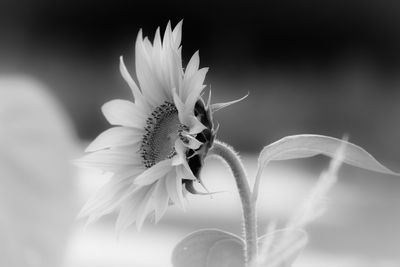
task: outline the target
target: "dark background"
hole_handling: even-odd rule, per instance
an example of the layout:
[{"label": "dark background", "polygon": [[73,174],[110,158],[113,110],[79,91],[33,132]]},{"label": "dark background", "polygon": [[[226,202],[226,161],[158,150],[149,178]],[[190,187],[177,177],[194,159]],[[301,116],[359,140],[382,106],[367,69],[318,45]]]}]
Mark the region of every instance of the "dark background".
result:
[{"label": "dark background", "polygon": [[133,68],[134,44],[138,30],[143,27],[144,34],[152,36],[159,25],[164,29],[169,19],[174,25],[183,18],[183,55],[186,62],[196,50],[200,49],[201,65],[211,67],[206,81],[213,87],[214,102],[227,101],[251,93],[245,101],[218,113],[215,117],[221,124],[219,138],[232,144],[242,151],[257,151],[264,145],[286,135],[304,133],[318,133],[340,137],[345,133],[350,134],[350,140],[364,147],[388,166],[398,170],[400,145],[398,139],[400,132],[400,15],[400,1],[295,1],[190,1],[98,1],[2,0],[0,6],[0,74],[24,74],[35,77],[49,86],[70,114],[82,139],[89,140],[108,127],[99,109],[103,103],[114,98],[129,98],[129,91],[119,75],[118,56],[124,55],[129,66]]}]

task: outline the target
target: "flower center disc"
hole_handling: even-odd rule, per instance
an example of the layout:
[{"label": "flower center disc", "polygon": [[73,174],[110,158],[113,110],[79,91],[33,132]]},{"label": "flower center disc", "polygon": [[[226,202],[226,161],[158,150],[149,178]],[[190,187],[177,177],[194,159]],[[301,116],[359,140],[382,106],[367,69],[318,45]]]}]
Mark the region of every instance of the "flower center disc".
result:
[{"label": "flower center disc", "polygon": [[175,141],[180,135],[184,127],[180,122],[178,116],[178,112],[174,104],[165,101],[163,104],[157,107],[146,121],[145,133],[142,140],[140,151],[143,159],[143,163],[147,169],[161,161],[168,158],[172,158],[176,153],[175,148]]}]

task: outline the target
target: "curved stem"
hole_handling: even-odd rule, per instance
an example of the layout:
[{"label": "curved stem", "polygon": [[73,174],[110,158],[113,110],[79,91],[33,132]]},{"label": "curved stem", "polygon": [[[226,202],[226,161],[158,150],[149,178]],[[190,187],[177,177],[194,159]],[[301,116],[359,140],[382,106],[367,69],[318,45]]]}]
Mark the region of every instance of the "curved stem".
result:
[{"label": "curved stem", "polygon": [[242,162],[238,155],[234,150],[234,149],[226,144],[219,141],[215,141],[213,146],[210,152],[215,155],[221,157],[229,166],[235,179],[242,205],[243,214],[243,220],[245,245],[245,255],[246,267],[251,262],[257,254],[257,228],[255,204],[252,197],[246,173]]}]

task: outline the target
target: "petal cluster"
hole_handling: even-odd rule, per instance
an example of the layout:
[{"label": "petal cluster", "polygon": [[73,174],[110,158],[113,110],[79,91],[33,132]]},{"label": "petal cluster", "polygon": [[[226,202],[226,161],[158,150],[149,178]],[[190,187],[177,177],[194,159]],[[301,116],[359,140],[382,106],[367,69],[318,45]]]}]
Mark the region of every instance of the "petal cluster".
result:
[{"label": "petal cluster", "polygon": [[211,107],[202,100],[201,93],[205,87],[204,81],[208,68],[199,69],[199,55],[197,51],[191,58],[185,69],[182,65],[181,47],[182,21],[174,29],[168,24],[162,39],[159,28],[152,42],[139,31],[135,46],[135,66],[137,82],[130,75],[121,56],[120,61],[120,69],[122,76],[131,89],[135,101],[121,100],[112,100],[101,107],[105,117],[113,127],[100,134],[87,148],[88,155],[79,160],[80,164],[114,173],[109,182],[101,188],[99,192],[90,199],[81,211],[81,215],[89,217],[90,222],[104,215],[115,211],[119,212],[116,227],[120,232],[133,223],[140,229],[148,215],[152,215],[156,222],[162,217],[169,205],[174,204],[184,208],[186,191],[183,181],[194,181],[198,179],[192,169],[189,157],[200,157],[200,164],[213,140],[212,136]]}]

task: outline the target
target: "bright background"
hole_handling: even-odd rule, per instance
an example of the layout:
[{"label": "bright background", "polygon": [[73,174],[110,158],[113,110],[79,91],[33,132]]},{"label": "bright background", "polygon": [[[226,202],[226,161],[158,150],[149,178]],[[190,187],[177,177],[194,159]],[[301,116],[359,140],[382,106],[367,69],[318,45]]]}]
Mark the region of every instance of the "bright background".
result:
[{"label": "bright background", "polygon": [[[263,146],[286,135],[305,133],[316,133],[340,137],[348,133],[351,141],[362,146],[388,167],[400,172],[400,89],[400,4],[395,1],[294,1],[227,1],[175,2],[99,1],[1,0],[0,5],[0,227],[0,266],[85,267],[165,266],[174,243],[190,232],[199,228],[216,227],[240,234],[240,208],[233,184],[227,171],[217,163],[209,161],[204,171],[205,182],[213,190],[228,190],[212,199],[195,196],[190,199],[190,209],[185,213],[173,208],[158,226],[147,225],[140,234],[132,227],[118,242],[114,235],[113,216],[109,217],[83,230],[84,222],[73,219],[85,200],[108,178],[96,172],[77,170],[67,164],[67,159],[80,156],[85,145],[108,126],[100,111],[102,103],[114,98],[127,98],[131,95],[118,72],[118,56],[124,55],[128,66],[133,68],[134,53],[133,46],[139,28],[152,37],[158,25],[164,28],[169,19],[174,25],[183,18],[183,55],[186,62],[196,50],[200,49],[201,65],[211,67],[206,82],[213,87],[214,102],[229,101],[251,92],[246,100],[216,114],[214,119],[221,124],[218,138],[232,145],[243,154],[249,173],[254,173],[256,154]],[[308,229],[311,241],[297,266],[399,266],[400,238],[399,179],[344,166],[338,184],[331,193],[327,213]],[[328,162],[323,156],[311,159],[273,164],[264,177],[262,198],[259,206],[261,230],[269,220],[278,218],[282,222],[295,208]]]}]

